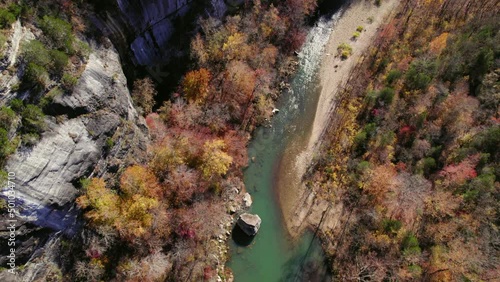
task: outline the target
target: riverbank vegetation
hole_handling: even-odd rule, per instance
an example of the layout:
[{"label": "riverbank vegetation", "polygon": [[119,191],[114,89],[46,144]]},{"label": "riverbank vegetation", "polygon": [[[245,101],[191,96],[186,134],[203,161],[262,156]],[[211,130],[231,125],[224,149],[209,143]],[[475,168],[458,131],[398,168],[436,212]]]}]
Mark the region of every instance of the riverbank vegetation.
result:
[{"label": "riverbank vegetation", "polygon": [[488,281],[500,276],[499,265],[500,160],[500,136],[499,113],[500,99],[498,95],[500,48],[499,10],[493,1],[462,1],[407,1],[401,4],[398,17],[390,20],[380,32],[374,46],[352,74],[345,91],[339,94],[336,112],[324,137],[322,149],[307,177],[307,186],[335,205],[345,206],[340,226],[332,230],[323,230],[322,235],[335,277],[341,281],[360,280],[382,281],[387,280],[464,281]]},{"label": "riverbank vegetation", "polygon": [[135,165],[117,173],[119,180],[94,178],[82,181],[82,195],[76,200],[94,232],[84,246],[84,253],[76,264],[75,277],[84,280],[108,279],[152,281],[168,277],[182,281],[198,281],[215,279],[218,275],[223,278],[228,274],[219,272],[224,261],[217,243],[225,232],[229,208],[222,196],[235,189],[243,190],[242,169],[248,162],[246,147],[251,132],[255,126],[263,124],[270,118],[274,102],[280,91],[280,83],[293,72],[294,52],[302,45],[306,33],[304,19],[316,9],[315,1],[299,1],[291,0],[280,2],[257,0],[244,5],[238,13],[227,17],[223,22],[213,18],[200,19],[200,29],[191,42],[192,68],[181,81],[177,91],[154,112],[152,112],[156,90],[148,78],[134,82],[133,97],[135,104],[143,110],[152,141],[148,149],[149,159],[146,163]]}]

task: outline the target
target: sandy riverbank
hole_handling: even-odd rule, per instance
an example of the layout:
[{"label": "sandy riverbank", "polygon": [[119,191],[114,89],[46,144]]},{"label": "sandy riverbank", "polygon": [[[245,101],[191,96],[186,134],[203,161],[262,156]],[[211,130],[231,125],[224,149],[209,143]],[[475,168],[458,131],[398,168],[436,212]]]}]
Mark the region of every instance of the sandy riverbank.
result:
[{"label": "sandy riverbank", "polygon": [[[319,139],[323,131],[327,126],[337,91],[343,88],[351,71],[356,65],[362,55],[370,46],[380,26],[384,24],[400,2],[396,0],[383,0],[380,7],[374,6],[373,1],[355,0],[346,10],[333,28],[330,37],[323,54],[322,63],[318,74],[321,86],[321,90],[311,130],[307,136],[302,136],[291,142],[282,159],[279,172],[282,180],[278,184],[278,194],[286,226],[292,237],[298,236],[307,225],[318,223],[328,203],[317,201],[311,191],[307,191],[301,179],[312,160],[319,143]],[[342,43],[348,43],[353,49],[352,55],[347,60],[342,60],[337,55],[337,47]],[[333,228],[337,222],[336,217],[332,216],[342,208],[335,207],[327,212],[332,214],[326,215],[327,221],[322,224],[326,227]],[[358,26],[362,26],[364,29],[356,42],[351,39]]]}]

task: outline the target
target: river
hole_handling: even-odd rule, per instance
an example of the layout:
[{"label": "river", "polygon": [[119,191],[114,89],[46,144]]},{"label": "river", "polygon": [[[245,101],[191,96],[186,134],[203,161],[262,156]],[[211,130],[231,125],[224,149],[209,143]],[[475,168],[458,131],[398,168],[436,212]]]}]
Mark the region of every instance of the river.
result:
[{"label": "river", "polygon": [[252,195],[253,203],[250,213],[258,214],[262,219],[260,231],[250,242],[235,229],[231,243],[231,258],[227,265],[233,270],[236,282],[242,282],[305,281],[324,281],[329,280],[328,273],[323,253],[319,242],[312,232],[307,232],[298,240],[292,241],[285,230],[281,211],[278,202],[275,184],[280,175],[278,168],[284,151],[289,149],[300,140],[304,140],[310,135],[320,92],[316,74],[320,65],[324,47],[328,40],[333,26],[342,12],[338,10],[335,14],[321,17],[311,29],[308,34],[307,40],[299,54],[299,66],[297,72],[291,81],[291,89],[282,95],[276,106],[281,110],[272,120],[271,127],[262,127],[256,130],[248,149],[249,158],[254,159],[244,171],[244,181],[248,192]]}]

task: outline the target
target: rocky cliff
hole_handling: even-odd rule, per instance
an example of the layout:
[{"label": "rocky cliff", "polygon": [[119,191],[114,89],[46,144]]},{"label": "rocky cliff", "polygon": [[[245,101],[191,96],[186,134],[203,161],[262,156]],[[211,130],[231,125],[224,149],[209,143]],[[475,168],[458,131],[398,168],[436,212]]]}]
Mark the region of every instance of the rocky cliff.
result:
[{"label": "rocky cliff", "polygon": [[[112,38],[114,43],[121,45],[122,52],[130,53],[134,64],[148,66],[166,63],[173,57],[185,51],[175,47],[180,43],[172,36],[177,32],[190,32],[188,25],[193,24],[189,20],[195,21],[198,16],[210,15],[221,19],[228,10],[241,4],[243,0],[234,0],[230,1],[220,0],[201,1],[187,0],[147,0],[143,1],[133,0],[116,0],[118,11],[106,11],[94,19],[95,23],[104,34]],[[182,21],[188,16],[188,21]]]},{"label": "rocky cliff", "polygon": [[[19,249],[20,261],[26,261],[37,247],[52,233],[60,231],[72,236],[79,229],[78,212],[73,201],[78,196],[77,184],[80,179],[90,175],[106,177],[109,171],[115,172],[123,166],[136,161],[140,161],[145,152],[148,141],[147,130],[143,118],[139,116],[133,106],[118,53],[113,47],[107,47],[91,42],[91,52],[85,68],[72,92],[55,96],[50,107],[51,115],[46,120],[48,127],[37,144],[31,148],[21,148],[8,160],[5,170],[16,173],[15,185],[16,199],[19,212],[18,217],[19,244],[23,244]],[[13,65],[23,38],[31,38],[32,34],[18,23],[14,24],[7,55],[9,59],[3,61],[3,65]],[[24,93],[17,93],[10,87],[19,79],[17,73],[11,74],[5,71],[1,78],[0,95],[3,104],[12,97],[22,97]],[[0,226],[0,234],[7,234],[6,226]],[[0,239],[2,246],[6,245],[5,239]],[[5,258],[2,247],[2,266]],[[108,42],[105,46],[113,46]]]}]

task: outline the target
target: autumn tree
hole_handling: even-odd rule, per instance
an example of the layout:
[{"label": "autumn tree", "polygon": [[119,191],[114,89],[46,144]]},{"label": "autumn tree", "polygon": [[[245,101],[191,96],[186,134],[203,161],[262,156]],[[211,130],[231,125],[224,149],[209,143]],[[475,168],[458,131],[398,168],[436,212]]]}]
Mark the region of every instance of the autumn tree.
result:
[{"label": "autumn tree", "polygon": [[191,199],[196,192],[204,192],[204,188],[207,186],[202,183],[201,184],[200,175],[197,170],[190,168],[185,165],[181,165],[171,171],[166,181],[166,185],[168,186],[168,193],[169,193],[173,203],[177,205],[187,202]]},{"label": "autumn tree", "polygon": [[200,168],[202,173],[205,178],[209,178],[226,174],[230,166],[234,159],[224,151],[226,149],[226,145],[224,141],[219,139],[215,139],[217,140],[207,141],[204,145],[204,152],[202,156],[202,163]]},{"label": "autumn tree", "polygon": [[158,180],[154,174],[147,168],[143,166],[139,165],[133,165],[135,166],[128,167],[122,175],[120,179],[120,189],[125,197],[132,197],[136,194],[139,194],[151,197],[160,197],[160,189],[159,185]]},{"label": "autumn tree", "polygon": [[381,203],[385,198],[387,193],[392,189],[395,184],[395,179],[396,173],[395,168],[391,165],[380,165],[371,170],[370,170],[365,173],[368,178],[366,183],[363,188],[369,195],[372,201],[376,204]]},{"label": "autumn tree", "polygon": [[233,159],[234,164],[240,167],[244,167],[248,165],[248,158],[246,146],[248,141],[248,136],[242,132],[230,131],[223,137],[224,141],[227,146],[227,152]]},{"label": "autumn tree", "polygon": [[245,60],[250,55],[251,51],[251,46],[247,44],[247,34],[239,32],[235,32],[235,33],[230,35],[225,42],[222,47],[222,51],[224,52],[224,59],[229,62],[235,60]]},{"label": "autumn tree", "polygon": [[150,166],[152,170],[159,179],[165,179],[170,171],[171,171],[178,166],[184,164],[186,161],[186,157],[183,153],[183,147],[187,144],[187,140],[183,139],[178,141],[173,141],[167,137],[161,142],[151,148],[152,157],[150,161]]},{"label": "autumn tree", "polygon": [[226,72],[224,75],[222,94],[222,100],[227,102],[233,108],[235,117],[241,119],[241,115],[243,110],[242,108],[252,97],[256,84],[256,77],[254,72],[245,62],[239,61],[234,61],[229,64]]},{"label": "autumn tree", "polygon": [[182,89],[188,101],[192,102],[199,103],[203,102],[209,93],[209,84],[211,79],[211,75],[210,71],[202,67],[201,69],[188,72],[184,78],[182,84]]},{"label": "autumn tree", "polygon": [[159,205],[158,198],[158,183],[155,176],[143,167],[137,165],[128,168],[122,175],[120,182],[120,189],[121,195],[106,187],[104,180],[99,178],[93,178],[85,188],[85,194],[78,198],[77,202],[80,207],[89,210],[84,214],[93,224],[109,226],[116,228],[122,238],[128,241],[131,241],[146,234],[153,221],[153,217],[151,211]]},{"label": "autumn tree", "polygon": [[132,96],[133,100],[142,108],[145,115],[150,114],[155,103],[154,99],[157,94],[154,84],[151,78],[147,77],[147,78],[136,80],[133,87]]},{"label": "autumn tree", "polygon": [[107,188],[103,179],[99,178],[92,178],[88,184],[84,186],[84,194],[77,199],[76,201],[79,207],[85,209],[90,209],[85,213],[85,217],[95,224],[100,225],[100,224],[113,225],[115,221],[120,215],[120,197],[113,191]]},{"label": "autumn tree", "polygon": [[468,157],[460,163],[456,164],[451,164],[444,167],[442,171],[439,172],[439,174],[443,179],[443,184],[446,186],[452,186],[464,184],[468,180],[475,178],[478,175],[475,169],[480,159],[480,155],[476,154]]}]

